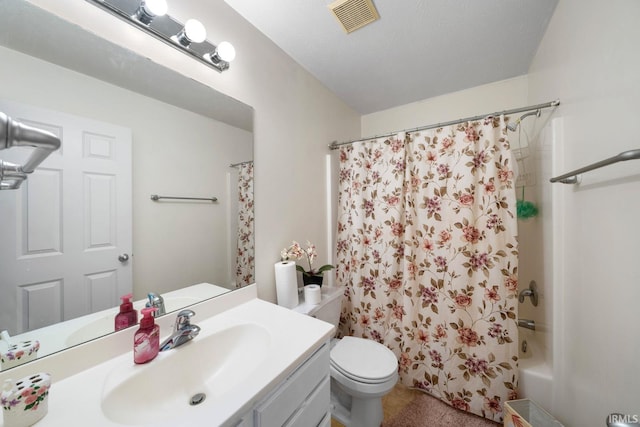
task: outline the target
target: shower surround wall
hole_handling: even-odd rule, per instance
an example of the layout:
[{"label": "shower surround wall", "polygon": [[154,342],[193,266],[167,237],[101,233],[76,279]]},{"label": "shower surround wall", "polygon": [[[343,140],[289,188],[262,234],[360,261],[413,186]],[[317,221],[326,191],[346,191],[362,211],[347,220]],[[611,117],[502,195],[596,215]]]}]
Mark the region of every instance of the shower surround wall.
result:
[{"label": "shower surround wall", "polygon": [[[555,117],[557,109],[542,110],[540,118],[530,117],[523,121],[518,132],[514,132],[511,138],[512,145],[515,149],[519,140],[521,146],[527,150],[528,156],[524,161],[525,172],[533,175],[531,181],[526,183],[524,199],[534,203],[540,210],[536,217],[518,221],[520,258],[519,283],[521,290],[528,288],[530,281],[535,279],[539,294],[538,306],[534,307],[529,297],[519,305],[519,317],[523,319],[531,319],[535,321],[536,331],[519,328],[519,341],[527,343],[527,352],[520,352],[520,390],[522,397],[531,398],[550,412],[553,405],[551,397],[553,374],[553,292],[553,257],[551,251],[545,251],[545,247],[551,244],[553,237],[551,232],[553,216],[551,194],[553,186],[548,182],[552,174],[552,146],[554,142],[554,135],[548,123],[551,117]],[[517,196],[522,198],[521,188]]]}]

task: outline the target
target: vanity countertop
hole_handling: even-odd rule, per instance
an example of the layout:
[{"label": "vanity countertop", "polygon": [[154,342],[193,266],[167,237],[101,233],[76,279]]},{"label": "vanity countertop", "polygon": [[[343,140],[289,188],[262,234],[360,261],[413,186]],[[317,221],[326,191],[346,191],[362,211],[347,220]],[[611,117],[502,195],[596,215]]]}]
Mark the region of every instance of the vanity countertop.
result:
[{"label": "vanity countertop", "polygon": [[[104,394],[109,390],[108,382],[115,377],[129,378],[131,374],[144,384],[147,372],[157,374],[158,370],[153,371],[154,364],[165,363],[164,359],[186,355],[180,362],[188,364],[191,357],[187,347],[214,334],[242,325],[250,325],[267,333],[268,337],[257,352],[246,351],[242,354],[250,354],[247,364],[247,371],[242,373],[236,384],[227,377],[223,393],[213,393],[201,404],[182,411],[183,415],[178,418],[174,417],[172,408],[164,408],[161,421],[155,420],[147,425],[175,426],[182,425],[222,425],[236,414],[247,411],[275,385],[281,382],[301,363],[333,335],[335,329],[332,325],[258,299],[254,297],[207,318],[207,310],[203,308],[199,319],[197,306],[192,307],[196,314],[191,321],[203,329],[194,340],[176,349],[161,352],[155,360],[143,365],[134,365],[132,350],[58,381],[54,377],[50,393],[48,414],[36,426],[68,426],[81,424],[95,426],[110,426],[123,425],[106,416],[102,406]],[[161,339],[167,336],[170,329],[161,327]],[[219,304],[224,295],[213,300]]]}]

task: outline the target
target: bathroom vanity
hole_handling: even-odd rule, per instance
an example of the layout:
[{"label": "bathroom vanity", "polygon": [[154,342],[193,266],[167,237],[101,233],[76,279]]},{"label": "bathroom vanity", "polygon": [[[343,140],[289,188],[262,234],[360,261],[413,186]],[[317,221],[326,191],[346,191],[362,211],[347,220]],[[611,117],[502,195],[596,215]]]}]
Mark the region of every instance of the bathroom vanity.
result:
[{"label": "bathroom vanity", "polygon": [[[40,372],[49,372],[52,378],[48,413],[36,426],[62,426],[77,425],[78,421],[91,426],[143,425],[166,426],[186,425],[227,426],[330,426],[329,400],[329,341],[334,332],[332,325],[258,299],[255,284],[189,307],[197,314],[191,320],[203,329],[193,340],[177,348],[163,352],[146,365],[133,364],[132,338],[136,328],[130,328],[0,374],[0,381],[10,378],[15,380]],[[162,339],[172,332],[175,313],[158,319]]]},{"label": "bathroom vanity", "polygon": [[330,402],[329,356],[330,348],[326,342],[322,347],[300,365],[288,378],[278,385],[264,398],[238,419],[234,419],[227,425],[236,427],[297,426],[301,427],[314,426],[327,427],[331,425]]}]

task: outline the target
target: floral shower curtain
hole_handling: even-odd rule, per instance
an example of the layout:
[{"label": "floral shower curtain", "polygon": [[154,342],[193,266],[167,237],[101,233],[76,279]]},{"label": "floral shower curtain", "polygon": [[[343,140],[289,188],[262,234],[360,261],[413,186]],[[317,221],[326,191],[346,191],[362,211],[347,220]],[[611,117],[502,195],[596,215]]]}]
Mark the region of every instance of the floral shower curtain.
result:
[{"label": "floral shower curtain", "polygon": [[238,165],[238,223],[236,265],[236,287],[239,288],[254,283],[254,261],[254,203],[253,180],[253,162]]},{"label": "floral shower curtain", "polygon": [[398,355],[401,383],[426,391],[453,406],[498,421],[502,420],[502,403],[516,397],[517,375],[517,248],[513,162],[507,139],[504,117],[492,117],[485,120],[357,143],[340,150],[337,262],[337,283],[346,285],[340,328],[341,334],[365,337],[383,343]]}]

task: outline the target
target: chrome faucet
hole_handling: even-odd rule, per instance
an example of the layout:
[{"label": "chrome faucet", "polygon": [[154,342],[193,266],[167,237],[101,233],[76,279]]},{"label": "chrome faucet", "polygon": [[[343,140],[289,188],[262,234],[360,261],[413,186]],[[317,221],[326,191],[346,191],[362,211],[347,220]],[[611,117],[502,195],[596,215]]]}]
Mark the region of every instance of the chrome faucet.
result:
[{"label": "chrome faucet", "polygon": [[192,325],[190,322],[190,318],[195,315],[195,312],[188,310],[183,310],[178,313],[172,335],[160,344],[160,351],[163,351],[178,347],[196,337],[200,331],[200,327],[196,325]]},{"label": "chrome faucet", "polygon": [[148,295],[148,302],[146,303],[146,307],[154,307],[158,309],[153,313],[153,317],[158,317],[166,314],[164,303],[162,296],[151,291]]}]

